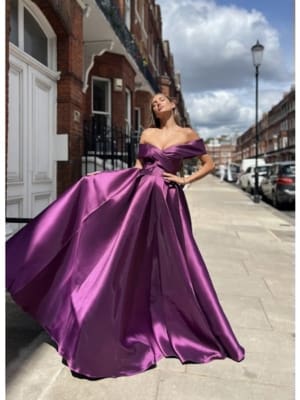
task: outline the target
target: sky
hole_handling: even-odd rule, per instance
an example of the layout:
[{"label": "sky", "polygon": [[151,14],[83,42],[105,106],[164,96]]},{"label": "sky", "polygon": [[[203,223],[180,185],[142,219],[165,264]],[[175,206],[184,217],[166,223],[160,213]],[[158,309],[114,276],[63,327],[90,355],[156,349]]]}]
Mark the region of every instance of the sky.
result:
[{"label": "sky", "polygon": [[175,63],[175,71],[181,73],[182,90],[187,110],[190,116],[192,126],[204,139],[225,135],[236,137],[246,131],[255,121],[255,68],[252,61],[251,47],[258,41],[264,46],[263,60],[259,70],[259,118],[281,100],[284,93],[289,91],[294,81],[294,0],[279,0],[272,2],[268,0],[159,0],[155,2],[161,6],[164,39],[169,40]]}]

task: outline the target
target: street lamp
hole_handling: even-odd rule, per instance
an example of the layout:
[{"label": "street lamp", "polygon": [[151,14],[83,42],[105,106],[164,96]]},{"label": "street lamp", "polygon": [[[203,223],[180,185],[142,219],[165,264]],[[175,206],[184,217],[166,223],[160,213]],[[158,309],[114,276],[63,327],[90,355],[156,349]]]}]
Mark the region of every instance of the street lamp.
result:
[{"label": "street lamp", "polygon": [[256,99],[255,103],[256,107],[255,116],[255,133],[256,131],[255,138],[255,180],[254,195],[253,200],[255,203],[259,203],[260,199],[258,187],[258,143],[259,139],[258,134],[258,86],[259,66],[261,65],[263,54],[264,46],[260,44],[258,40],[257,40],[256,44],[251,47],[252,54],[253,60],[253,65],[255,66],[256,88]]}]

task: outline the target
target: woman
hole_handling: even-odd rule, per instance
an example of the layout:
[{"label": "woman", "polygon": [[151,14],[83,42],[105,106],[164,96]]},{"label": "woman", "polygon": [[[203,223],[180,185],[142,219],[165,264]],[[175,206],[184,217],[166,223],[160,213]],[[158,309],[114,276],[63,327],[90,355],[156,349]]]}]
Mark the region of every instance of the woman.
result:
[{"label": "woman", "polygon": [[[206,153],[203,141],[190,129],[180,127],[175,120],[175,103],[162,94],[153,96],[152,108],[156,126],[143,132],[135,167],[117,171],[103,172],[84,177],[7,242],[7,288],[16,302],[39,322],[58,345],[58,351],[64,358],[71,370],[91,378],[132,375],[154,366],[159,359],[170,356],[179,358],[181,362],[206,362],[227,357],[240,362],[244,357],[244,349],[239,345],[219,303],[204,262],[194,240],[188,208],[181,185],[201,178],[212,170],[213,162]],[[199,157],[204,166],[188,178],[177,177],[183,158]]]}]

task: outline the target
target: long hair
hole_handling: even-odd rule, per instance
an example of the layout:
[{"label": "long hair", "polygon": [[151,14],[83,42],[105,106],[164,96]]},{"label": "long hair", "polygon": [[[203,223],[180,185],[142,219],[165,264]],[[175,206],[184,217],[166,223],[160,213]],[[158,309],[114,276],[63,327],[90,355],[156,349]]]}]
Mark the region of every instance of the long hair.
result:
[{"label": "long hair", "polygon": [[[177,108],[175,99],[171,98],[171,97],[166,95],[162,93],[156,93],[156,95],[162,94],[165,97],[171,102],[175,104],[175,108],[173,109],[173,113],[174,119],[177,125],[181,126],[182,125],[180,115]],[[153,110],[152,103],[150,106],[150,113],[151,117],[150,126],[148,127],[155,128],[160,128],[160,120],[156,117],[154,112]]]}]

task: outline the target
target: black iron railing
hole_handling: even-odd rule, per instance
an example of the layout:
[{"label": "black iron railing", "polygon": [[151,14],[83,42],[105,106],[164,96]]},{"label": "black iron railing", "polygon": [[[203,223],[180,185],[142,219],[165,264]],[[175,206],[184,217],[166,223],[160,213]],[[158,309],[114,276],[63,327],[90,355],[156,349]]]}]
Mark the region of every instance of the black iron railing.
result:
[{"label": "black iron railing", "polygon": [[116,5],[110,0],[96,0],[99,7],[102,11],[106,17],[123,45],[136,62],[140,70],[148,81],[155,92],[159,92],[158,84],[145,63],[143,58],[139,50],[133,37],[130,32],[127,28],[122,18]]},{"label": "black iron railing", "polygon": [[139,136],[136,132],[131,131],[114,127],[109,127],[104,124],[104,119],[97,115],[89,120],[84,122],[84,145],[85,173],[86,173],[98,170],[114,170],[133,166],[135,162],[136,158]]},{"label": "black iron railing", "polygon": [[[97,115],[89,120],[84,122],[84,136],[83,134],[84,144],[85,174],[99,170],[113,170],[131,167],[134,165],[136,158],[139,140],[139,134],[136,132],[128,130],[105,126],[103,117]],[[5,219],[6,223],[24,224],[29,222],[34,218],[12,217],[6,217]]]},{"label": "black iron railing", "polygon": [[5,223],[27,223],[31,221],[33,219],[31,218],[11,217],[6,217],[5,221],[7,222]]}]

